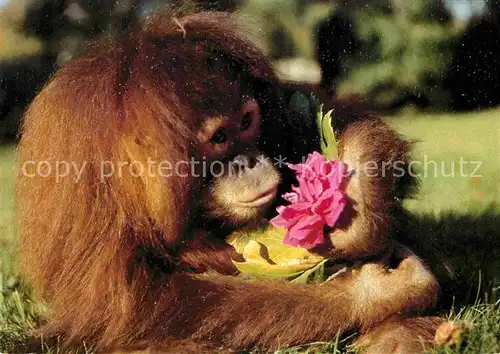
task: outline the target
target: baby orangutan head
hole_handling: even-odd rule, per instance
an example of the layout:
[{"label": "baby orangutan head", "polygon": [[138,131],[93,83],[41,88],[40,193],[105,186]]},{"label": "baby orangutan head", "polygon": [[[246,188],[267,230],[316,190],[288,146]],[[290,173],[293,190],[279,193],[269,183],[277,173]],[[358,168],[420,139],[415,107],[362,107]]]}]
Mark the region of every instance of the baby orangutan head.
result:
[{"label": "baby orangutan head", "polygon": [[203,176],[201,190],[194,196],[197,207],[204,217],[219,219],[229,226],[236,227],[258,219],[265,212],[276,196],[280,177],[279,173],[268,156],[258,150],[257,144],[260,136],[261,118],[261,111],[258,101],[250,96],[243,96],[241,103],[232,113],[228,114],[209,117],[204,120],[197,134],[198,144],[195,149],[195,157],[203,162],[197,169],[196,173]]}]

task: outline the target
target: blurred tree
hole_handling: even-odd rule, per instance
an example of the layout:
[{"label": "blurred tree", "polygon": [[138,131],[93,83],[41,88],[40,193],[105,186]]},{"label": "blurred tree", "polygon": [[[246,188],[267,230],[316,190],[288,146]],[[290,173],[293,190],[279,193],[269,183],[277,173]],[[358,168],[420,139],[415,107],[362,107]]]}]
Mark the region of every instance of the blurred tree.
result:
[{"label": "blurred tree", "polygon": [[247,20],[249,27],[255,36],[255,39],[261,47],[272,59],[279,59],[293,57],[300,57],[309,59],[314,58],[315,52],[315,25],[327,17],[330,10],[338,2],[333,0],[246,0],[242,6],[241,11],[242,16]]},{"label": "blurred tree", "polygon": [[45,54],[54,56],[58,67],[62,65],[74,55],[83,42],[106,33],[112,35],[118,35],[123,32],[138,19],[138,10],[145,1],[139,0],[103,1],[99,0],[35,0],[28,5],[25,14],[25,19],[22,25],[22,29],[25,33],[37,36],[45,45],[44,50]]},{"label": "blurred tree", "polygon": [[[112,1],[94,0],[17,0],[8,5],[16,8],[16,13],[23,14],[10,23],[14,31],[21,32],[28,36],[37,38],[42,45],[40,52],[28,57],[21,57],[11,58],[7,61],[0,61],[0,140],[15,137],[21,113],[47,79],[56,68],[62,66],[78,52],[86,41],[105,35],[110,36],[119,36],[151,10],[167,5],[184,4],[182,0],[116,0]],[[222,10],[234,9],[239,4],[241,0],[193,0],[202,8],[212,8]]]},{"label": "blurred tree", "polygon": [[469,25],[455,47],[452,61],[445,82],[447,89],[451,92],[452,100],[452,107],[456,110],[467,110],[489,108],[500,104],[500,0],[489,0],[488,5],[488,11],[484,16]]},{"label": "blurred tree", "polygon": [[439,0],[424,1],[420,0],[411,1],[401,0],[391,0],[391,4],[393,9],[393,12],[397,19],[414,21],[417,22],[440,22],[445,23],[449,22],[452,18],[443,1]]},{"label": "blurred tree", "polygon": [[411,102],[421,107],[430,106],[445,107],[448,100],[447,94],[442,85],[442,73],[448,65],[453,43],[453,29],[447,24],[451,19],[441,1],[416,0],[409,2],[405,0],[391,0],[389,7],[380,5],[372,6],[372,1],[368,1],[364,6],[357,6],[353,14],[357,48],[352,54],[342,59],[342,63],[349,76],[341,82],[338,88],[339,93],[358,94],[371,100],[383,107],[397,108]]},{"label": "blurred tree", "polygon": [[487,0],[487,7],[489,16],[495,19],[500,20],[500,0]]},{"label": "blurred tree", "polygon": [[316,29],[317,33],[316,57],[321,69],[321,87],[325,88],[332,94],[334,94],[339,80],[343,79],[346,74],[345,67],[343,64],[344,59],[350,55],[356,50],[357,44],[357,40],[354,28],[354,20],[353,7],[344,3],[340,5],[338,9],[324,21],[320,22]]},{"label": "blurred tree", "polygon": [[428,2],[428,6],[424,7],[423,12],[416,14],[416,20],[427,20],[433,22],[439,22],[445,24],[449,24],[452,20],[452,16],[445,4],[444,0],[436,0]]},{"label": "blurred tree", "polygon": [[49,77],[55,68],[62,65],[73,57],[85,41],[99,36],[105,33],[122,33],[137,17],[137,6],[142,2],[138,0],[102,1],[98,0],[23,0],[23,2],[10,4],[18,7],[23,16],[12,23],[13,30],[21,32],[28,36],[37,38],[42,45],[39,53],[26,57],[19,57],[0,62],[0,140],[15,137],[21,113],[37,92]]}]

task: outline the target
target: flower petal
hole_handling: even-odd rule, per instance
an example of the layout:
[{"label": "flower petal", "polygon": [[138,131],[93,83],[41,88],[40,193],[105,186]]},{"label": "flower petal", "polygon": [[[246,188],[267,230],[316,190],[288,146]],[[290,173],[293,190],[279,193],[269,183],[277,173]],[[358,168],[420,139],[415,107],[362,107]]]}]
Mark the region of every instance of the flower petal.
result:
[{"label": "flower petal", "polygon": [[307,202],[307,200],[303,194],[303,193],[299,187],[297,186],[292,186],[292,191],[297,194],[298,198],[298,200],[294,203],[300,203]]},{"label": "flower petal", "polygon": [[302,176],[298,178],[299,183],[298,188],[300,191],[301,196],[302,196],[304,201],[313,202],[314,202],[314,194],[311,192],[308,181],[303,177],[305,176]]},{"label": "flower petal", "polygon": [[344,209],[347,202],[344,193],[340,192],[341,191],[336,191],[333,196],[331,200],[331,204],[328,209],[326,214],[324,216],[326,222],[328,226],[333,227],[337,221],[340,215]]},{"label": "flower petal", "polygon": [[299,201],[299,197],[297,193],[295,192],[290,192],[282,195],[283,199],[291,203],[296,203]]},{"label": "flower petal", "polygon": [[322,155],[316,151],[312,152],[314,153],[309,154],[309,155],[306,161],[306,165],[310,166],[311,170],[317,175],[319,175],[320,174],[324,164],[327,162],[326,157]]},{"label": "flower petal", "polygon": [[324,223],[320,216],[315,215],[311,215],[303,218],[292,227],[289,231],[289,238],[296,240],[296,243],[302,247],[306,248],[310,248],[317,244],[325,242],[324,241],[323,229]]},{"label": "flower petal", "polygon": [[286,164],[291,170],[295,171],[297,178],[298,178],[304,175],[305,172],[308,168],[306,164],[299,163],[297,164],[288,164],[290,163]]},{"label": "flower petal", "polygon": [[277,208],[279,215],[271,220],[271,224],[289,229],[282,242],[286,244],[308,248],[324,242],[324,234],[323,229],[324,225],[334,226],[343,210],[347,202],[345,194],[340,188],[347,169],[346,165],[340,161],[330,161],[316,151],[308,155],[305,163],[287,164],[290,169],[294,171],[298,182],[298,186],[292,186],[291,193],[285,193],[282,197],[292,204]]},{"label": "flower petal", "polygon": [[288,231],[285,236],[283,240],[283,244],[286,244],[295,247],[299,246],[299,240],[295,239],[296,238],[291,237],[291,233],[292,232]]},{"label": "flower petal", "polygon": [[300,246],[307,249],[310,249],[314,247],[319,244],[323,244],[324,242],[324,235],[323,228],[316,228],[311,231],[308,238],[300,242]]},{"label": "flower petal", "polygon": [[332,189],[328,189],[323,193],[311,207],[311,211],[315,214],[320,215],[328,214],[331,210],[331,207],[333,202],[333,198],[335,191]]},{"label": "flower petal", "polygon": [[275,226],[289,228],[296,224],[303,216],[308,214],[310,207],[310,203],[298,203],[285,206],[281,206],[277,208],[279,214],[270,220],[270,223]]},{"label": "flower petal", "polygon": [[323,228],[323,221],[321,217],[312,213],[311,215],[305,215],[301,218],[297,222],[290,230],[293,234],[292,233],[292,237],[300,240],[306,238],[308,233],[315,228]]},{"label": "flower petal", "polygon": [[309,183],[309,189],[314,198],[316,199],[320,197],[324,191],[323,184],[320,180],[316,178]]},{"label": "flower petal", "polygon": [[343,180],[346,176],[346,166],[343,162],[339,161],[334,161],[332,165],[331,171],[329,172],[328,179],[330,183],[330,187],[334,189],[339,189]]}]

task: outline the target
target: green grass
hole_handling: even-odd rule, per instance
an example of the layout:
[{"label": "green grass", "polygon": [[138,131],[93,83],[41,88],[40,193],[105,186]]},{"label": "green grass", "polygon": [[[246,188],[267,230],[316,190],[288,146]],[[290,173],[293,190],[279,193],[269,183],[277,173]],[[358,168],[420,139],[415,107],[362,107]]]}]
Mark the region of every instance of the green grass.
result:
[{"label": "green grass", "polygon": [[[500,159],[499,150],[500,111],[492,110],[487,112],[463,115],[443,115],[411,114],[387,119],[398,131],[408,138],[421,140],[415,147],[414,159],[423,162],[425,157],[445,166],[447,172],[454,162],[457,167],[461,157],[466,161],[483,161],[477,177],[464,176],[446,177],[439,172],[435,177],[434,170],[428,170],[427,176],[422,176],[422,188],[416,198],[407,202],[408,209],[412,211],[417,221],[416,232],[429,236],[436,242],[455,243],[463,270],[480,269],[485,280],[478,293],[489,295],[484,301],[462,307],[449,314],[450,318],[464,319],[474,325],[460,345],[449,348],[438,348],[434,353],[489,353],[500,352],[500,304],[498,294],[500,279],[500,248],[489,248],[485,242],[500,244]],[[16,237],[14,228],[12,187],[14,146],[0,146],[0,352],[4,352],[14,342],[22,339],[26,330],[35,327],[39,309],[37,304],[33,303],[28,289],[19,284],[12,255]],[[317,345],[309,347],[286,349],[279,353],[317,352]],[[322,352],[336,353],[342,345],[334,341]],[[483,247],[479,255],[472,255],[474,246]],[[463,171],[469,174],[473,172],[470,168]],[[418,172],[422,173],[426,171],[419,167]],[[467,276],[475,277],[476,273]]]},{"label": "green grass", "polygon": [[[423,182],[420,195],[416,199],[408,201],[407,206],[410,210],[422,213],[438,214],[444,211],[467,212],[475,212],[482,211],[494,204],[499,208],[500,194],[500,109],[480,113],[447,115],[410,115],[401,120],[399,117],[388,119],[395,129],[408,138],[419,140],[414,149],[414,159],[422,162],[422,165],[415,165],[422,177]],[[460,173],[460,158],[464,161],[463,174]],[[478,161],[481,165],[473,176],[472,174]],[[452,171],[455,167],[455,176],[447,177]],[[423,168],[426,161],[428,168]]]},{"label": "green grass", "polygon": [[14,146],[0,146],[0,352],[2,352],[7,345],[14,340],[18,340],[26,329],[34,326],[34,308],[30,302],[29,290],[19,286],[18,280],[15,276],[13,253],[15,248],[15,236],[13,214],[13,188],[12,184],[14,171],[13,172]]},{"label": "green grass", "polygon": [[6,240],[11,239],[14,235],[12,215],[13,204],[12,185],[14,170],[13,171],[14,151],[14,146],[9,145],[7,146],[0,146],[0,239]]},{"label": "green grass", "polygon": [[[14,172],[13,168],[14,156],[14,146],[0,146],[0,270],[4,272],[11,273],[12,271],[12,260],[10,256],[13,250],[15,236],[13,214],[13,178]],[[2,283],[2,273],[0,273],[0,290]],[[3,282],[7,279],[3,278]]]}]

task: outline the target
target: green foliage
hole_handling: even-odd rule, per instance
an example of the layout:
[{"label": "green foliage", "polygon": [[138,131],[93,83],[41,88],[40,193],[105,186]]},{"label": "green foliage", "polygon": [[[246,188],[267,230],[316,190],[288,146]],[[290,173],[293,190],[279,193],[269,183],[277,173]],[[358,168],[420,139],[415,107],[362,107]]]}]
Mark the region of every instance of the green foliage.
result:
[{"label": "green foliage", "polygon": [[424,96],[432,106],[445,107],[448,102],[448,97],[442,86],[442,76],[449,64],[451,58],[454,40],[454,33],[451,27],[440,22],[430,20],[423,15],[417,17],[428,8],[429,2],[412,2],[404,13],[388,14],[376,11],[371,8],[361,8],[353,13],[355,28],[359,41],[358,51],[344,63],[349,73],[348,77],[341,85],[339,91],[360,94],[384,105],[403,99],[408,94]]},{"label": "green foliage", "polygon": [[315,35],[314,31],[316,24],[325,19],[328,15],[334,6],[331,2],[307,2],[295,0],[247,0],[241,10],[241,14],[245,17],[249,17],[253,25],[251,31],[259,30],[259,41],[262,47],[274,58],[280,58],[290,56],[297,56],[307,58],[313,58],[315,49]]},{"label": "green foliage", "polygon": [[323,115],[322,104],[318,110],[317,117],[317,124],[319,128],[320,143],[321,149],[322,154],[326,156],[330,160],[339,159],[338,142],[333,131],[332,124],[332,116],[333,110],[328,111],[327,113]]},{"label": "green foliage", "polygon": [[337,2],[316,2],[308,3],[296,0],[247,0],[241,12],[256,20],[252,27],[259,29],[259,38],[265,38],[263,45],[274,58],[297,56],[308,58],[314,58],[317,37],[315,31],[319,23],[336,11],[340,11],[353,20],[354,32],[359,44],[354,54],[344,58],[342,64],[348,74],[346,78],[340,78],[338,93],[358,94],[385,106],[404,101],[408,96],[417,97],[433,107],[438,108],[448,107],[449,97],[442,84],[443,76],[450,64],[453,48],[458,34],[449,22],[450,15],[440,2],[433,2],[421,0],[411,1],[367,1],[365,5],[349,8],[336,7]]}]

